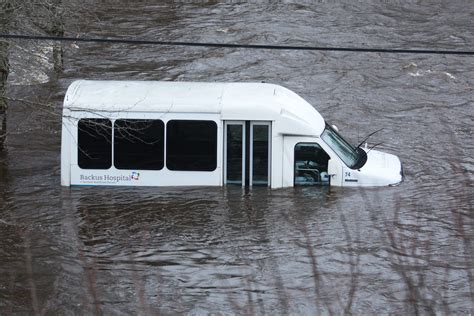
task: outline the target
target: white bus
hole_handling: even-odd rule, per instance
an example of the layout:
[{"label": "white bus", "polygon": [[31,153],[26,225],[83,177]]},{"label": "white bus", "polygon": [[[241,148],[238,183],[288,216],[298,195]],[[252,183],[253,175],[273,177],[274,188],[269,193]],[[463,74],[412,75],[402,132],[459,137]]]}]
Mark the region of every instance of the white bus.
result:
[{"label": "white bus", "polygon": [[403,170],[399,158],[393,155],[352,145],[343,139],[336,129],[327,124],[316,109],[292,91],[278,85],[262,83],[209,83],[142,81],[101,81],[82,80],[71,83],[65,96],[62,121],[61,182],[62,186],[79,185],[181,186],[214,186],[231,185],[250,186],[261,185],[273,188],[291,187],[297,185],[364,186],[382,186],[399,184],[403,179]]}]

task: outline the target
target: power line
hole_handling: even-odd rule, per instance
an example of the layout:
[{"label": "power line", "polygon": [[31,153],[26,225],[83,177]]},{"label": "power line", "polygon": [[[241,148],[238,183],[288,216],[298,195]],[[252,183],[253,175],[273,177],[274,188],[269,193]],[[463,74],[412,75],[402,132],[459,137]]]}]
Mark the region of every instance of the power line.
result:
[{"label": "power line", "polygon": [[26,35],[6,34],[0,34],[0,38],[10,39],[31,40],[41,40],[71,42],[85,42],[108,43],[125,44],[148,45],[177,46],[199,47],[222,48],[255,49],[278,50],[323,51],[356,52],[386,53],[409,54],[433,54],[456,55],[474,55],[474,51],[452,50],[417,49],[401,49],[379,48],[342,47],[309,46],[275,45],[251,44],[214,43],[204,42],[159,41],[151,40],[119,39],[121,38],[96,38],[41,36]]}]

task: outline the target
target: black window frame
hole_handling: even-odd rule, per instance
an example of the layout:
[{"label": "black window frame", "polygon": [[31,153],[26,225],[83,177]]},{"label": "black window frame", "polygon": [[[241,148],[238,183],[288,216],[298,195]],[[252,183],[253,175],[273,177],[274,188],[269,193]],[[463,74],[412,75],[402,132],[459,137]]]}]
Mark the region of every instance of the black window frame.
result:
[{"label": "black window frame", "polygon": [[[113,163],[114,167],[119,170],[145,170],[158,171],[164,169],[165,159],[165,123],[159,119],[147,119],[125,118],[115,119],[113,126],[114,132],[113,143],[113,154],[114,152]],[[151,132],[159,132],[155,135],[145,135],[141,136],[138,134],[141,129],[145,133],[147,128]],[[125,134],[123,144],[118,136],[125,132],[129,133],[128,138]],[[139,126],[141,123],[150,124],[149,127],[143,126]],[[121,157],[123,152],[130,152],[129,154]],[[129,130],[124,131],[120,130],[121,128]],[[128,150],[123,150],[128,145]],[[161,130],[153,130],[157,128],[161,128]],[[135,124],[137,126],[130,127]],[[157,136],[154,140],[154,136]]]},{"label": "black window frame", "polygon": [[[78,120],[77,127],[77,162],[80,169],[87,170],[108,170],[113,166],[112,155],[112,121],[107,118],[82,118]],[[90,152],[86,144],[82,144],[82,142],[87,141],[91,142],[91,138],[97,138],[98,135],[104,138],[105,142],[108,146],[94,152]],[[92,163],[94,159],[99,159],[105,157],[109,158],[101,164],[95,161],[95,165],[90,163]],[[101,129],[103,130],[95,136],[89,128],[93,126],[95,126],[94,130]],[[94,145],[95,148],[101,142],[97,141]],[[104,157],[94,158],[95,155],[101,155]],[[96,121],[91,124],[85,122],[87,122]],[[89,124],[89,126],[85,126],[82,124]],[[106,126],[109,131],[104,130]]]},{"label": "black window frame", "polygon": [[[166,124],[166,157],[165,157],[167,169],[171,171],[188,171],[211,172],[216,171],[218,163],[218,124],[213,120],[201,120],[179,119],[171,119]],[[212,129],[212,139],[210,139],[209,144],[203,143],[202,140],[200,145],[192,146],[195,148],[201,148],[205,147],[212,148],[212,153],[205,154],[197,152],[193,153],[189,146],[186,148],[180,147],[176,142],[183,144],[183,140],[176,139],[181,136],[188,136],[184,143],[184,145],[189,145],[189,137],[195,136],[206,127],[202,126],[194,131],[194,133],[186,133],[183,126],[174,126],[174,124],[187,124],[210,124],[207,128]],[[198,162],[192,159],[198,157]],[[174,130],[176,127],[179,131]],[[197,165],[202,162],[201,166]],[[177,135],[178,131],[181,135]]]}]

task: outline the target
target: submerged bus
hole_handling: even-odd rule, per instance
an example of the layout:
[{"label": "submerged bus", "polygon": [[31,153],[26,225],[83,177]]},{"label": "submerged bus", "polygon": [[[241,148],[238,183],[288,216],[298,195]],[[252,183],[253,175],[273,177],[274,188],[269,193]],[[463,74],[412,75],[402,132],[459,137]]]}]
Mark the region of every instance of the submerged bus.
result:
[{"label": "submerged bus", "polygon": [[262,83],[216,83],[137,81],[106,81],[80,80],[72,83],[67,91],[64,102],[62,121],[61,167],[61,182],[62,186],[81,185],[171,186],[217,186],[228,185],[251,186],[260,185],[278,188],[300,185],[362,186],[383,186],[399,184],[403,179],[402,166],[398,156],[352,145],[327,123],[314,107],[292,91],[278,85]]}]

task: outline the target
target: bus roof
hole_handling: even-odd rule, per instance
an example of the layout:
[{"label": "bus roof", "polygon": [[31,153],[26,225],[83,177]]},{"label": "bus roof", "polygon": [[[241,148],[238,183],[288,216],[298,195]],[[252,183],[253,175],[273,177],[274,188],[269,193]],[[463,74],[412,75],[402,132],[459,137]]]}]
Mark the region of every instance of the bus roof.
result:
[{"label": "bus roof", "polygon": [[64,108],[70,111],[105,112],[152,112],[175,113],[198,113],[219,114],[222,120],[250,120],[273,121],[280,134],[319,136],[323,131],[325,126],[324,119],[311,105],[295,93],[279,85],[263,83],[212,83],[190,82],[146,81],[110,81],[80,80],[72,83],[67,90],[64,102]]}]

